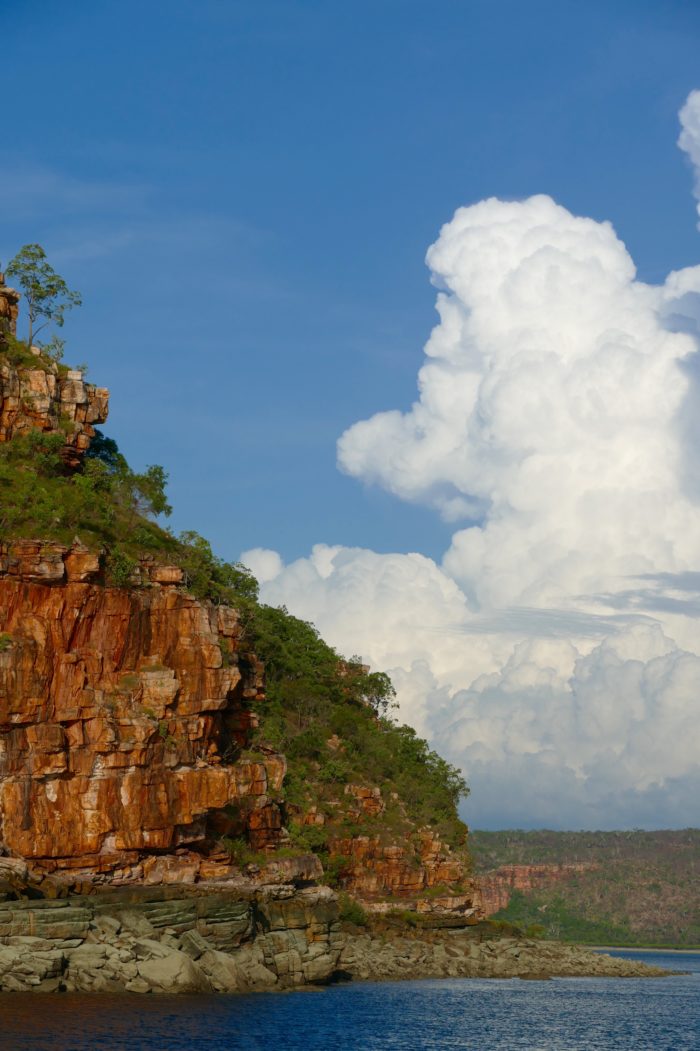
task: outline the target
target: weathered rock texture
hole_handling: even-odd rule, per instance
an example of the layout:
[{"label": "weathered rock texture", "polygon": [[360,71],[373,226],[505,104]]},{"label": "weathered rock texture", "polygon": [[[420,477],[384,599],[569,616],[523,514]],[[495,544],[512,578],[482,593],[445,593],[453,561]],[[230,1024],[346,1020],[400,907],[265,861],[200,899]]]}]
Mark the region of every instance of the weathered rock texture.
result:
[{"label": "weathered rock texture", "polygon": [[[260,746],[254,755],[245,751],[257,722],[255,704],[263,699],[262,666],[243,646],[236,611],[199,602],[182,591],[184,571],[143,556],[134,568],[129,589],[105,587],[104,554],[82,546],[32,540],[0,541],[0,849],[28,862],[33,879],[48,877],[68,884],[193,881],[233,877],[240,871],[221,847],[222,838],[244,836],[253,852],[271,853],[290,839],[283,821],[320,825],[343,818],[369,833],[345,838],[329,829],[330,861],[335,870],[341,863],[340,886],[379,910],[396,897],[418,911],[472,915],[478,903],[462,857],[457,856],[428,829],[417,829],[404,812],[399,834],[385,829],[387,805],[401,808],[399,797],[384,798],[380,785],[348,784],[328,807],[295,814],[291,805],[280,806],[286,760],[272,749]],[[108,393],[37,353],[36,367],[12,365],[12,354],[0,354],[0,443],[33,430],[64,435],[63,459],[68,469],[78,470],[98,424],[107,418]],[[309,856],[255,861],[253,874],[261,882],[307,883],[324,878],[318,859]],[[18,295],[0,284],[0,318],[7,333],[14,333]]]},{"label": "weathered rock texture", "polygon": [[[65,436],[63,458],[68,468],[73,469],[78,466],[95,433],[94,426],[107,420],[109,394],[107,390],[85,382],[81,372],[67,370],[42,359],[42,367],[31,368],[14,366],[6,360],[0,359],[0,442],[7,442],[14,436],[36,430],[47,433],[59,433]],[[2,298],[0,294],[0,321],[2,321]]]},{"label": "weathered rock texture", "polygon": [[189,992],[230,992],[293,987],[327,981],[335,971],[342,942],[336,899],[326,887],[293,892],[285,886],[249,893],[202,886],[197,888],[142,888],[120,896],[114,893],[64,899],[0,903],[0,990],[166,993]]},{"label": "weathered rock texture", "polygon": [[279,809],[275,801],[285,773],[285,758],[274,753],[239,756],[256,721],[255,704],[262,696],[262,667],[253,654],[241,649],[241,630],[235,610],[200,602],[152,574],[149,588],[129,590],[106,587],[92,581],[99,575],[99,558],[82,549],[22,542],[0,549],[0,839],[6,851],[27,860],[35,873],[51,873],[72,880],[150,881],[193,880],[231,872],[226,858],[212,853],[214,842],[227,833],[247,832],[254,850],[276,845],[282,836]]},{"label": "weathered rock texture", "polygon": [[[328,848],[338,875],[338,885],[363,903],[368,911],[382,913],[397,907],[425,913],[451,912],[464,917],[480,915],[478,888],[470,873],[469,856],[465,846],[454,851],[429,827],[418,828],[409,818],[396,793],[383,791],[381,786],[349,783],[337,798],[328,799],[301,812],[291,814],[293,820],[304,826],[326,826],[328,830]],[[335,829],[346,821],[367,830],[350,836],[336,834]],[[388,804],[394,808],[394,819],[399,815],[400,833],[388,813]]]},{"label": "weathered rock texture", "polygon": [[[345,859],[340,878],[343,888],[364,901],[371,910],[374,902],[378,904],[372,911],[385,911],[382,902],[376,900],[388,897],[415,899],[415,905],[420,912],[449,910],[469,914],[476,914],[478,906],[476,887],[465,871],[464,860],[457,857],[428,828],[418,831],[419,843],[417,853],[405,845],[383,842],[381,836],[356,836],[349,838],[332,840],[330,846],[333,854]],[[461,887],[465,893],[448,893],[438,896],[426,898],[425,893],[436,888],[447,888],[451,885]]]},{"label": "weathered rock texture", "polygon": [[581,873],[599,868],[596,863],[573,862],[560,864],[543,863],[530,865],[520,864],[502,866],[491,872],[481,874],[478,879],[482,910],[485,916],[490,916],[507,907],[514,891],[530,892],[542,887],[548,887],[569,879]]},{"label": "weathered rock texture", "polygon": [[667,975],[671,972],[573,947],[513,938],[498,938],[483,929],[464,927],[438,930],[364,932],[341,929],[335,895],[325,887],[294,891],[284,885],[245,891],[202,884],[196,887],[133,888],[129,890],[51,900],[0,902],[0,991],[62,991],[154,993],[241,992],[290,988],[348,978],[376,980],[431,977],[527,978],[561,976],[650,977]]},{"label": "weathered rock texture", "polygon": [[0,272],[0,336],[4,333],[8,333],[14,336],[16,333],[16,326],[18,314],[18,306],[20,298],[20,294],[6,285],[4,273]]}]

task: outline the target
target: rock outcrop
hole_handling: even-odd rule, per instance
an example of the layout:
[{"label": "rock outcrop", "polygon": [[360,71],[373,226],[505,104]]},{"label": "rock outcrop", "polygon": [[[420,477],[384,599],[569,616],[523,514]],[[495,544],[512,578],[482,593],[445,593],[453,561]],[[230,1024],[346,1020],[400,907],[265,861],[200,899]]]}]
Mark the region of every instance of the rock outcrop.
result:
[{"label": "rock outcrop", "polygon": [[247,892],[203,886],[195,888],[141,888],[126,892],[63,899],[0,903],[0,990],[162,993],[233,992],[293,987],[329,981],[336,969],[342,941],[335,897],[326,887],[294,892],[282,886]]},{"label": "rock outcrop", "polygon": [[336,896],[325,887],[295,891],[285,886],[243,889],[202,884],[195,887],[136,888],[51,900],[0,902],[0,991],[176,993],[244,992],[294,988],[342,979],[373,980],[451,977],[502,978],[545,978],[557,976],[658,977],[672,973],[637,962],[552,943],[496,936],[487,926],[375,932],[346,929],[339,923]]},{"label": "rock outcrop", "polygon": [[469,928],[390,937],[367,934],[359,934],[349,939],[343,947],[338,965],[341,972],[353,979],[374,981],[392,979],[439,978],[445,977],[545,979],[555,977],[612,977],[617,978],[664,977],[674,973],[629,959],[618,958],[569,945],[525,939],[475,936]]},{"label": "rock outcrop", "polygon": [[[465,870],[464,860],[454,856],[447,845],[442,843],[428,828],[417,831],[418,844],[416,851],[398,843],[384,843],[379,835],[362,835],[330,841],[332,854],[344,859],[340,877],[343,888],[366,903],[371,910],[374,901],[381,907],[372,911],[382,911],[380,899],[391,897],[418,900],[419,911],[439,910],[444,904],[443,897],[454,899],[454,908],[461,912],[470,909],[477,912],[476,889]],[[425,893],[439,887],[460,886],[466,885],[467,893],[428,898],[424,898]]]},{"label": "rock outcrop", "polygon": [[[78,467],[95,433],[94,425],[103,423],[107,419],[109,394],[107,390],[85,382],[82,372],[70,370],[42,358],[37,350],[37,368],[15,366],[5,357],[0,357],[0,442],[10,441],[12,437],[36,430],[46,433],[61,434],[65,439],[62,455],[67,468],[72,470]],[[0,296],[0,322],[2,319],[2,296]]]},{"label": "rock outcrop", "polygon": [[[397,907],[397,898],[401,908],[425,914],[449,912],[462,917],[481,915],[478,886],[471,876],[468,853],[465,846],[453,851],[430,827],[420,827],[411,822],[396,793],[384,791],[381,786],[348,783],[339,795],[291,816],[303,826],[326,827],[328,834],[328,849],[337,873],[339,887],[361,901],[367,912],[382,913]],[[338,835],[336,830],[345,821],[359,828],[367,827],[367,833],[357,831],[354,835]],[[388,813],[388,806],[398,807],[401,832],[397,830]],[[341,742],[336,738],[333,744],[337,748]]]},{"label": "rock outcrop", "polygon": [[0,338],[5,334],[15,335],[18,314],[20,295],[17,291],[6,285],[5,280],[5,275],[0,271]]},{"label": "rock outcrop", "polygon": [[152,568],[148,587],[127,590],[99,584],[99,558],[83,549],[21,542],[0,548],[0,841],[5,851],[26,860],[37,877],[48,874],[68,882],[188,881],[231,873],[230,861],[214,848],[221,835],[246,833],[254,850],[273,847],[283,836],[277,802],[286,767],[284,758],[271,751],[254,755],[241,753],[256,722],[255,704],[262,698],[262,665],[241,644],[240,624],[235,610],[200,602],[169,583],[164,567]]}]

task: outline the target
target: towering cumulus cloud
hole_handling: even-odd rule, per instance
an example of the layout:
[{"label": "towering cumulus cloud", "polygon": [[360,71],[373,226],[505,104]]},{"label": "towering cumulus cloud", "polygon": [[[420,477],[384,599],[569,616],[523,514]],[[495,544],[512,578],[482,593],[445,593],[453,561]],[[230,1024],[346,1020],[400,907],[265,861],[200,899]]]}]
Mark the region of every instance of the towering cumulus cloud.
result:
[{"label": "towering cumulus cloud", "polygon": [[[431,506],[456,528],[441,566],[420,555],[391,555],[318,545],[309,556],[285,568],[272,552],[248,552],[244,560],[262,572],[264,598],[313,621],[342,651],[360,653],[393,674],[404,715],[464,770],[473,788],[468,814],[474,825],[648,826],[696,824],[700,769],[700,445],[698,441],[700,267],[674,272],[662,287],[637,282],[633,261],[609,224],[575,216],[546,196],[516,202],[489,200],[457,211],[428,252],[440,321],[427,342],[418,399],[409,412],[387,411],[352,426],[337,445],[341,470],[408,500]],[[700,93],[693,92],[682,111],[681,146],[700,167]]]}]

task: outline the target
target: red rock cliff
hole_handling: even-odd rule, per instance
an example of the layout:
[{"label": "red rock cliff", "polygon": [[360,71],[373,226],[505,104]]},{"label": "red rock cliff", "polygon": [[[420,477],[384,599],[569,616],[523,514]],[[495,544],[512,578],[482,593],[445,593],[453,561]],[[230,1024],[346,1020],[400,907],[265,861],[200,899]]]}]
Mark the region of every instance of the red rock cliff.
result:
[{"label": "red rock cliff", "polygon": [[[99,558],[81,549],[22,542],[0,550],[0,840],[6,851],[29,860],[35,871],[120,881],[213,875],[218,865],[208,857],[214,841],[232,825],[245,826],[257,850],[278,839],[281,823],[273,798],[280,789],[285,770],[284,758],[274,754],[233,762],[255,720],[254,705],[262,696],[262,668],[253,655],[241,648],[241,631],[235,610],[200,602],[175,587],[157,581],[164,567],[153,567],[150,587],[128,591],[99,584]],[[234,803],[233,818],[222,809]]]}]

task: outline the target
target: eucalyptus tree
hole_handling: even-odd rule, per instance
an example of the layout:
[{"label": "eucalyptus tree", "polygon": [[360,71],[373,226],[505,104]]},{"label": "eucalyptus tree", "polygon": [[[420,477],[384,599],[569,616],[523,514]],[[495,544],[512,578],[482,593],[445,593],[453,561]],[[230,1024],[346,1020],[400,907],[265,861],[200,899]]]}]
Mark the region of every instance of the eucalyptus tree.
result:
[{"label": "eucalyptus tree", "polygon": [[[7,267],[7,276],[17,283],[22,291],[28,316],[28,332],[27,341],[29,348],[39,332],[51,324],[63,327],[65,311],[81,304],[81,297],[78,292],[70,290],[66,282],[53,268],[48,261],[44,249],[38,244],[28,244],[23,246]],[[55,338],[51,345],[62,351],[62,341]]]}]

